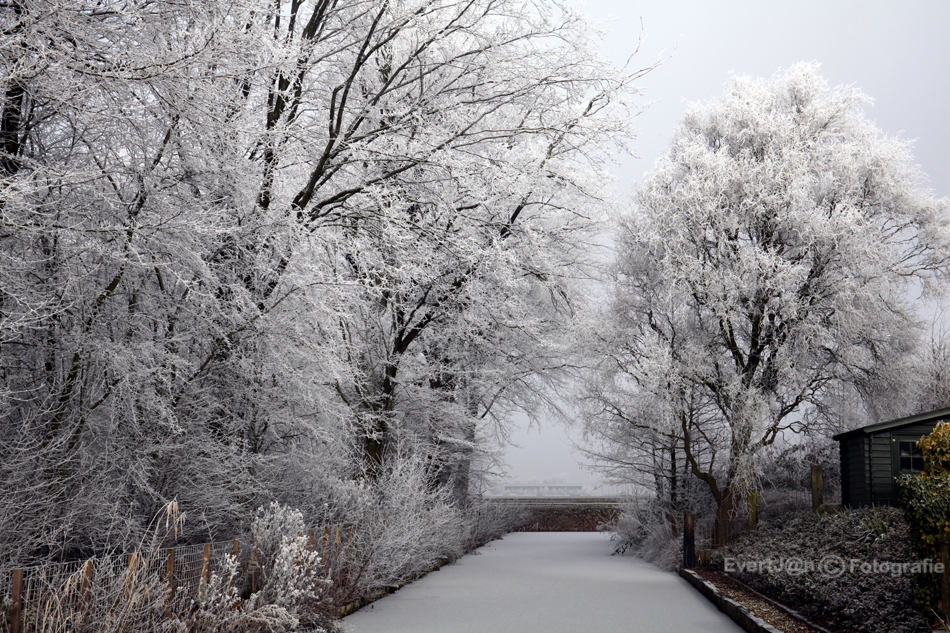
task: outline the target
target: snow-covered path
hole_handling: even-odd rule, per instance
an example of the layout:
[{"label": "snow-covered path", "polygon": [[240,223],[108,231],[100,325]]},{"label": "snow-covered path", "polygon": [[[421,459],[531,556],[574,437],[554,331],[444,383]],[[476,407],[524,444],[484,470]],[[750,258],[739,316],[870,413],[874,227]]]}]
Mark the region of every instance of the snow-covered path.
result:
[{"label": "snow-covered path", "polygon": [[512,533],[445,567],[368,606],[343,621],[351,633],[698,633],[738,633],[743,631],[675,573],[663,572],[638,558],[611,556],[611,545],[603,533],[550,533]]}]

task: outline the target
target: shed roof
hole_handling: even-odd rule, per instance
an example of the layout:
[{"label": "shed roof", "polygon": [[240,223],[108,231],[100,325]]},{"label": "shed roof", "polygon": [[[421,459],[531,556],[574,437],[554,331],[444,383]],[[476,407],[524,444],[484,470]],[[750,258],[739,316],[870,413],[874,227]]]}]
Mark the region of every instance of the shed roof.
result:
[{"label": "shed roof", "polygon": [[950,408],[942,409],[901,418],[863,427],[832,436],[834,440],[840,441],[856,436],[873,434],[882,431],[890,430],[918,423],[944,419],[950,419]]}]

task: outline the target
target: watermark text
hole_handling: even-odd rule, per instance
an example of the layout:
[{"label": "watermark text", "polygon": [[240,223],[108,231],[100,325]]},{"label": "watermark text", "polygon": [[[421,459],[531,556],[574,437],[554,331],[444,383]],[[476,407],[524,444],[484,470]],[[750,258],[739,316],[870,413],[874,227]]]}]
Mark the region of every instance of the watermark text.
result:
[{"label": "watermark text", "polygon": [[874,574],[890,575],[896,577],[922,573],[943,573],[944,564],[927,559],[913,562],[901,562],[855,559],[847,559],[834,555],[829,555],[817,560],[801,557],[782,557],[762,559],[745,559],[734,557],[723,557],[723,569],[727,572],[732,572],[760,574],[767,573],[785,573],[796,576],[808,573],[817,573],[827,578],[838,578],[846,573],[867,575]]}]

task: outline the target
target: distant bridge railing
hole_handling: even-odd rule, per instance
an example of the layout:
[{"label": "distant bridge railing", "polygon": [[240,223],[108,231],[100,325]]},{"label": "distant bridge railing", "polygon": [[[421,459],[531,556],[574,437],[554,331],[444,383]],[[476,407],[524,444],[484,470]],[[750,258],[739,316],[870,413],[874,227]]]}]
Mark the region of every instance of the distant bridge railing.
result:
[{"label": "distant bridge railing", "polygon": [[605,497],[570,497],[548,496],[505,496],[503,497],[490,497],[485,499],[492,503],[518,505],[578,505],[599,506],[618,507],[625,501],[619,498]]}]

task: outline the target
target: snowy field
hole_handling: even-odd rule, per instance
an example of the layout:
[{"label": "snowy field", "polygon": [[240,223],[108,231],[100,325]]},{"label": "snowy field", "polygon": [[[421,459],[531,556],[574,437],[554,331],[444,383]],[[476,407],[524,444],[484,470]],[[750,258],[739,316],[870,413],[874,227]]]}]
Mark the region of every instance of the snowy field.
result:
[{"label": "snowy field", "polygon": [[680,577],[632,557],[611,556],[612,547],[605,534],[585,532],[567,533],[511,533],[452,564],[419,580],[348,617],[343,621],[350,633],[570,633],[630,633],[737,633],[743,630],[724,615]]}]

